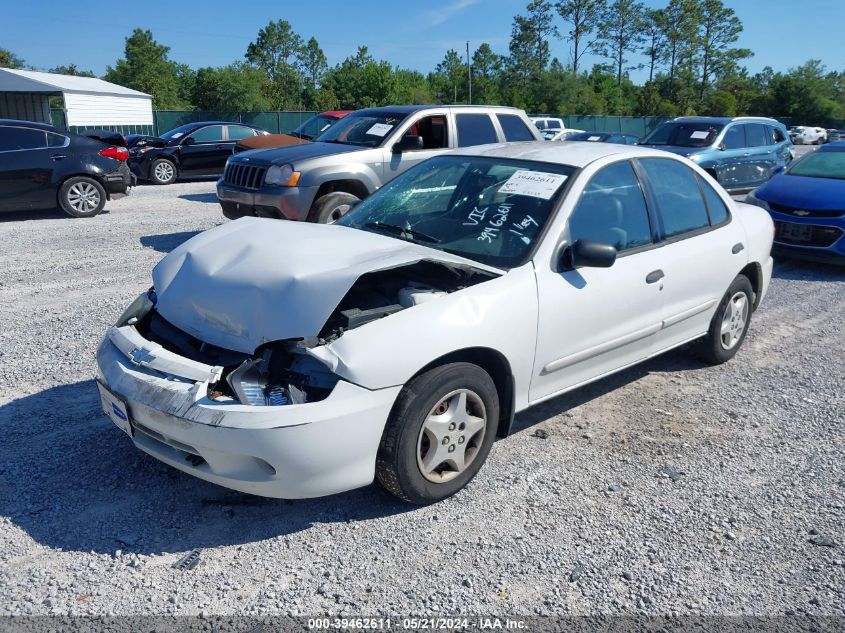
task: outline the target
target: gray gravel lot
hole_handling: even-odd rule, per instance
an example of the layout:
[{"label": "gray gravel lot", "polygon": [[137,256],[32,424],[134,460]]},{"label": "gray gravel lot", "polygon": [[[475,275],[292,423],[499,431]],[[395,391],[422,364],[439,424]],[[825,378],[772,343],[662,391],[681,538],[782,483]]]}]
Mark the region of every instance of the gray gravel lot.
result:
[{"label": "gray gravel lot", "polygon": [[[495,444],[486,467],[465,491],[442,504],[420,509],[402,505],[375,486],[329,498],[301,501],[268,500],[235,493],[177,472],[140,453],[102,414],[93,380],[95,348],[104,332],[130,300],[150,285],[150,268],[166,252],[190,236],[224,221],[209,181],[161,187],[142,186],[93,220],[74,220],[53,212],[0,218],[0,614],[410,614],[791,614],[845,615],[845,333],[845,270],[789,261],[777,262],[771,292],[755,317],[743,350],[726,366],[707,368],[681,349],[519,415],[516,434]],[[193,548],[202,548],[199,566],[189,572],[174,570],[171,565]]]}]

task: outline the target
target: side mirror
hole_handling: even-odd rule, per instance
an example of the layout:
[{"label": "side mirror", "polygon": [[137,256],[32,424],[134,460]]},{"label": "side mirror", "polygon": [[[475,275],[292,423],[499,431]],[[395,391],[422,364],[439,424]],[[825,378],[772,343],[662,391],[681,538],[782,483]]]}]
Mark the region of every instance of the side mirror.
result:
[{"label": "side mirror", "polygon": [[196,143],[196,141],[192,136],[188,136],[182,141],[182,145],[192,145]]},{"label": "side mirror", "polygon": [[400,153],[407,151],[420,150],[424,148],[424,142],[422,136],[405,135],[398,142],[394,144],[392,149],[393,153]]},{"label": "side mirror", "polygon": [[584,239],[578,239],[572,244],[567,246],[561,254],[559,264],[560,270],[570,270],[582,267],[609,268],[613,265],[617,256],[617,249],[612,245]]},{"label": "side mirror", "polygon": [[722,142],[718,145],[718,149],[721,151],[726,151],[727,148],[724,142]]}]

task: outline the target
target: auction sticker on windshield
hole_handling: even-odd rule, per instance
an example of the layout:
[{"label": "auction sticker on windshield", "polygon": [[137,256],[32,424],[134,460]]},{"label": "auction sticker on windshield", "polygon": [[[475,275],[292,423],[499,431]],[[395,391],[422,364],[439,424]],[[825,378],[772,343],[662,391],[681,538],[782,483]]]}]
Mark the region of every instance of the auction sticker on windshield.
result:
[{"label": "auction sticker on windshield", "polygon": [[378,136],[382,137],[386,135],[394,126],[388,124],[382,123],[377,123],[370,127],[365,134]]},{"label": "auction sticker on windshield", "polygon": [[522,195],[549,200],[566,180],[566,175],[525,170],[518,170],[499,188],[499,193],[507,195]]},{"label": "auction sticker on windshield", "polygon": [[691,139],[705,139],[709,136],[709,131],[704,130],[702,131],[693,131],[690,136]]}]

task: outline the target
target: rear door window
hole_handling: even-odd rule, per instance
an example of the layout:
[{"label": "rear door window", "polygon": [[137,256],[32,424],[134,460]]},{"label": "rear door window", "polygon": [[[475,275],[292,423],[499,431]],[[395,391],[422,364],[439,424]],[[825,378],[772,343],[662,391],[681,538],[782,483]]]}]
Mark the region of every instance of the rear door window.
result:
[{"label": "rear door window", "polygon": [[697,176],[690,168],[676,160],[656,158],[640,159],[656,199],[665,237],[670,238],[710,226],[709,217],[697,180]]},{"label": "rear door window", "polygon": [[780,128],[772,128],[774,136],[774,142],[778,143],[785,142],[786,138],[783,132]]},{"label": "rear door window", "polygon": [[0,127],[0,151],[11,151],[43,148],[47,147],[46,132],[42,130],[5,126],[7,127]]},{"label": "rear door window", "polygon": [[51,133],[47,133],[47,139],[48,147],[61,147],[65,146],[69,139],[63,135]]},{"label": "rear door window", "polygon": [[456,114],[456,122],[458,137],[458,147],[465,147],[492,143],[496,143],[498,140],[494,126],[488,114],[467,114]]},{"label": "rear door window", "polygon": [[497,117],[507,141],[532,141],[536,139],[523,121],[519,116],[506,114],[498,114]]},{"label": "rear door window", "polygon": [[746,139],[748,147],[763,147],[771,144],[768,133],[768,126],[761,124],[747,124],[744,126],[746,129]]},{"label": "rear door window", "polygon": [[235,141],[254,136],[256,134],[254,129],[246,126],[230,125],[228,127],[228,139],[231,141]]}]

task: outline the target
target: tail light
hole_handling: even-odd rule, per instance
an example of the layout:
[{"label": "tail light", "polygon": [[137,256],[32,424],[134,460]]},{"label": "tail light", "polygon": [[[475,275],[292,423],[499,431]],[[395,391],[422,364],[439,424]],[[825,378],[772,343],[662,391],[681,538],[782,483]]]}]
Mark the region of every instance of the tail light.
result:
[{"label": "tail light", "polygon": [[126,161],[129,157],[129,151],[124,147],[113,146],[102,150],[99,153],[99,155],[121,161]]}]

